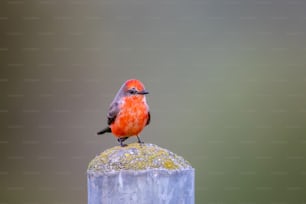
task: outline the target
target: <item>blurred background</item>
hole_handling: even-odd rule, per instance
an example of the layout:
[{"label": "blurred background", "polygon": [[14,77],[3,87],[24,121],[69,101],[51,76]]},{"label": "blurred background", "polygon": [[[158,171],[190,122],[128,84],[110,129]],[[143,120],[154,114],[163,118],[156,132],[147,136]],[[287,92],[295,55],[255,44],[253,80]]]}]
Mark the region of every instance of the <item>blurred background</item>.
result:
[{"label": "blurred background", "polygon": [[[96,132],[106,126],[106,114],[110,103],[123,82],[130,78],[139,78],[150,92],[147,98],[152,114],[151,124],[143,131],[141,138],[148,143],[153,143],[177,153],[189,161],[196,170],[196,203],[221,204],[299,204],[306,203],[306,93],[306,2],[301,0],[94,0],[0,0],[0,185],[0,204],[23,203],[66,204],[87,202],[86,170],[89,162],[95,155],[118,144],[111,134],[97,136]],[[128,143],[136,141],[133,137]]]}]

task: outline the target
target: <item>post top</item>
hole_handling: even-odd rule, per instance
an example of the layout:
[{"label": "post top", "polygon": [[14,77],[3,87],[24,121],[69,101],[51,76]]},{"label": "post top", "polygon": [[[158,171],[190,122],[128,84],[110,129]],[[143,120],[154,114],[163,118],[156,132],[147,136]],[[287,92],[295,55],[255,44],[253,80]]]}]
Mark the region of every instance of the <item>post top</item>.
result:
[{"label": "post top", "polygon": [[150,144],[146,143],[142,144],[137,143],[133,143],[124,147],[116,146],[112,148],[106,150],[98,155],[90,162],[88,167],[88,171],[98,172],[103,173],[124,170],[142,170],[155,169],[174,170],[178,170],[191,169],[192,167],[188,161],[168,150],[160,147],[154,144]]}]

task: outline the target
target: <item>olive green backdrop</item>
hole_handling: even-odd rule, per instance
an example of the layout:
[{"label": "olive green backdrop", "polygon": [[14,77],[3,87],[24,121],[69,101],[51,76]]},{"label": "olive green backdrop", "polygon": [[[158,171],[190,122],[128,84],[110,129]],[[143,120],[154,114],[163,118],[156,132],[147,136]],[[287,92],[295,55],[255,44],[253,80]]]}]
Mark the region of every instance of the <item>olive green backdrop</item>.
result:
[{"label": "olive green backdrop", "polygon": [[[306,203],[306,46],[306,2],[299,0],[213,0],[63,0],[0,0],[0,7],[0,203],[54,204],[87,203],[86,170],[89,161],[99,152],[118,144],[111,135],[96,136],[96,132],[104,127],[109,104],[122,83],[129,78],[137,78],[142,80],[150,92],[147,99],[151,109],[152,120],[141,136],[145,142],[157,144],[185,157],[196,168],[196,203],[221,204],[302,204]],[[134,137],[127,142],[135,142]]]}]

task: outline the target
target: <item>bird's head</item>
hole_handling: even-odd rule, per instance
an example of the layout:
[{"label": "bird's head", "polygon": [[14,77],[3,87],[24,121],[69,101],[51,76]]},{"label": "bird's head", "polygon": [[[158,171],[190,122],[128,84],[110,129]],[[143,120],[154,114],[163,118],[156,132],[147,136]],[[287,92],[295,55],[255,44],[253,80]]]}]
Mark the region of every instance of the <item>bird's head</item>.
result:
[{"label": "bird's head", "polygon": [[150,92],[146,91],[144,86],[142,82],[136,79],[129,79],[131,80],[127,80],[124,85],[124,90],[123,90],[125,95],[129,96],[134,95],[145,95],[149,93]]}]

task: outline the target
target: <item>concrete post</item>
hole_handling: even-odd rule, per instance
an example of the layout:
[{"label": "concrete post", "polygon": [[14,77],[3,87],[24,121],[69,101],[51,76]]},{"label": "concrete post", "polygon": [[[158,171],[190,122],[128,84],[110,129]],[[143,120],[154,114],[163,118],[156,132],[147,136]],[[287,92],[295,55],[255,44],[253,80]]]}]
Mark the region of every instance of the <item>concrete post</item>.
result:
[{"label": "concrete post", "polygon": [[134,143],[124,147],[114,147],[103,152],[94,158],[90,163],[87,171],[88,187],[88,204],[167,204],[194,204],[194,170],[188,162],[181,157],[171,152],[156,145],[150,144],[142,144]]}]

